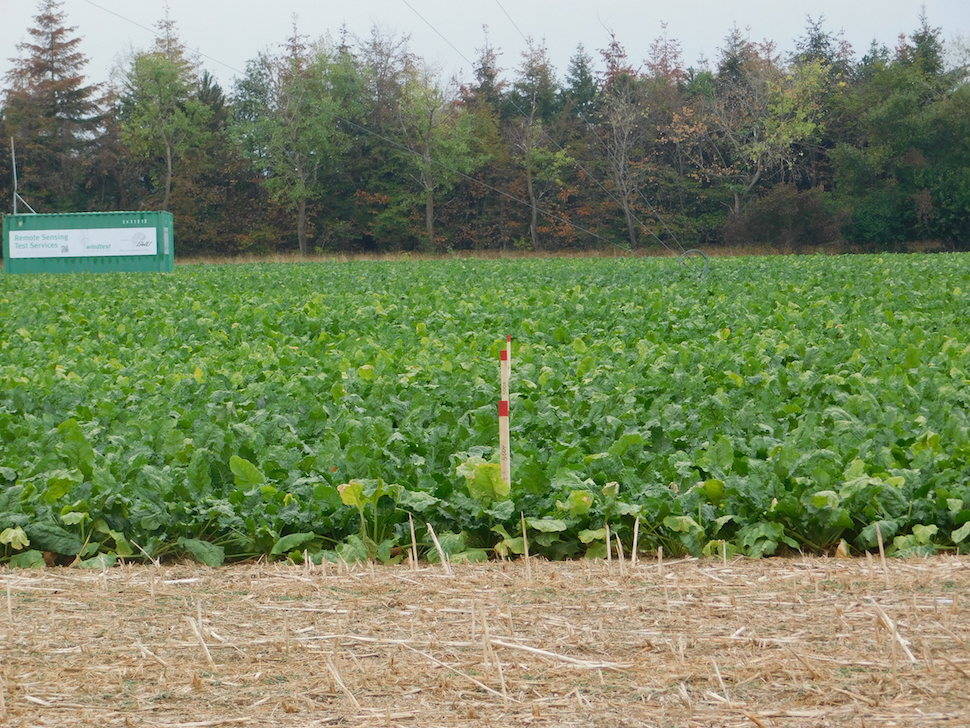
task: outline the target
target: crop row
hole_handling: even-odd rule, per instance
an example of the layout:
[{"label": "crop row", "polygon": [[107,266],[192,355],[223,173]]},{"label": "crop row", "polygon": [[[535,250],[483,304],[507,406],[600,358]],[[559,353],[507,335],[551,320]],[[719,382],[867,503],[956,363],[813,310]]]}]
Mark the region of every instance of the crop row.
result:
[{"label": "crop row", "polygon": [[[675,553],[760,556],[795,551],[818,553],[875,549],[880,538],[891,555],[963,550],[970,541],[970,344],[967,339],[970,256],[755,257],[714,261],[709,277],[675,260],[629,259],[182,266],[172,276],[0,277],[0,559],[20,567],[63,562],[99,567],[117,560],[189,557],[211,564],[266,555],[295,559],[402,560],[411,546],[412,520],[421,557],[438,558],[426,525],[430,523],[451,560],[474,560],[522,553],[524,528],[531,552],[552,558],[603,557],[608,533],[628,551],[637,525],[639,548]],[[515,336],[512,407],[513,483],[505,488],[496,465],[497,354],[507,332]]]}]

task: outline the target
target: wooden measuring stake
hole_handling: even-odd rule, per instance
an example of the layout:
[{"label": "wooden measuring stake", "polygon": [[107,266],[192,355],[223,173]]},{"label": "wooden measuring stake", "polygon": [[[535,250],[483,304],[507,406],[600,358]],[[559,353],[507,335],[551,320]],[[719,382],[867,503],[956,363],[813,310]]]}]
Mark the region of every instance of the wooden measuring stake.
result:
[{"label": "wooden measuring stake", "polygon": [[505,348],[500,353],[500,388],[501,398],[498,404],[499,444],[499,450],[501,474],[504,483],[511,485],[511,462],[509,421],[510,411],[510,370],[509,349]]},{"label": "wooden measuring stake", "polygon": [[501,400],[498,405],[499,427],[499,450],[501,474],[504,483],[511,485],[511,467],[510,444],[509,415],[509,402],[506,400]]},{"label": "wooden measuring stake", "polygon": [[503,349],[500,353],[500,386],[501,400],[509,401],[510,397],[510,365],[508,349]]}]

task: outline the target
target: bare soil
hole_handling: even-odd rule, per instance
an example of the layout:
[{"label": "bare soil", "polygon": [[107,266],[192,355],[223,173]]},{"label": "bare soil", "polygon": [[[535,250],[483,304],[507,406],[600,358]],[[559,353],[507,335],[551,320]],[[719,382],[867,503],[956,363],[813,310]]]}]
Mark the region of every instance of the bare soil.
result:
[{"label": "bare soil", "polygon": [[922,560],[800,559],[617,562],[502,562],[454,567],[450,576],[439,566],[312,567],[260,563],[211,570],[193,565],[117,567],[102,573],[65,569],[30,571],[0,570],[0,724],[11,726],[603,726],[970,726],[970,558],[949,556]]}]

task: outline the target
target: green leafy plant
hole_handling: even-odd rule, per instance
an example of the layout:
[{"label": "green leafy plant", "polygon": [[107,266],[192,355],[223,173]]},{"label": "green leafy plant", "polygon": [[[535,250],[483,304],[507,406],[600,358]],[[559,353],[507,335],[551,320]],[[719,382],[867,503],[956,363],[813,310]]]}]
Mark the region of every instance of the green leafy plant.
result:
[{"label": "green leafy plant", "polygon": [[[55,564],[104,568],[114,560],[189,559],[210,565],[257,558],[398,561],[411,549],[410,513],[421,558],[438,558],[424,525],[432,524],[451,560],[521,556],[523,517],[531,553],[548,558],[606,557],[606,529],[629,550],[636,521],[640,550],[714,557],[878,550],[900,556],[970,549],[970,425],[968,421],[967,264],[961,255],[851,256],[712,260],[710,278],[683,277],[678,263],[654,259],[471,261],[181,267],[171,276],[0,277],[0,561],[23,569]],[[507,329],[517,335],[513,367],[512,484],[503,483],[495,458],[497,377],[495,357]]]}]

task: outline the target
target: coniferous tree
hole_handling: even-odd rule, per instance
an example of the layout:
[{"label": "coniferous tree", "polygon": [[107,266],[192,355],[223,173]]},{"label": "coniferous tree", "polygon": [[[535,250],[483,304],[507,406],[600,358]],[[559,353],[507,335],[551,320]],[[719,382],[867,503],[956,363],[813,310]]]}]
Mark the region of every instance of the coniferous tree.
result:
[{"label": "coniferous tree", "polygon": [[890,61],[890,52],[887,46],[879,43],[873,38],[868,49],[854,69],[854,74],[857,81],[864,82],[871,79],[874,74],[880,69],[884,68]]},{"label": "coniferous tree", "polygon": [[273,218],[273,209],[267,202],[265,191],[253,176],[251,168],[231,134],[229,102],[217,81],[207,72],[203,71],[190,102],[203,110],[197,117],[201,127],[181,156],[177,185],[173,188],[169,208],[179,220],[183,242],[182,249],[190,248],[194,252],[228,253],[258,250],[268,252],[271,247],[266,239],[265,228]]},{"label": "coniferous tree", "polygon": [[[527,116],[531,114],[538,120],[548,122],[557,112],[561,92],[558,86],[554,71],[546,46],[530,39],[522,55],[522,61],[518,69],[518,75],[507,97],[509,107],[508,116]],[[533,115],[530,110],[532,106],[535,110]]]},{"label": "coniferous tree", "polygon": [[117,90],[111,89],[104,95],[104,108],[110,112],[103,114],[86,171],[83,187],[84,209],[95,211],[141,209],[144,189],[142,182],[143,173],[140,161],[122,139],[123,124],[117,112],[119,100]]},{"label": "coniferous tree", "polygon": [[502,53],[490,43],[486,28],[485,37],[474,63],[472,80],[459,88],[459,103],[471,114],[480,153],[489,161],[478,169],[475,177],[484,184],[462,184],[460,189],[472,214],[457,216],[461,236],[472,245],[481,245],[484,240],[491,246],[506,247],[515,240],[514,219],[519,207],[506,196],[518,176],[511,159],[511,151],[507,139],[505,98],[508,86],[498,62]]},{"label": "coniferous tree", "polygon": [[806,28],[802,36],[795,40],[795,50],[791,55],[792,62],[797,64],[815,61],[830,64],[834,62],[837,50],[837,38],[835,34],[824,27],[824,16],[815,17],[808,15],[806,21]]},{"label": "coniferous tree", "polygon": [[180,38],[176,21],[171,16],[170,9],[166,2],[163,16],[156,22],[156,37],[152,48],[152,52],[161,56],[177,66],[186,83],[193,84],[197,80],[199,72],[199,63],[192,56]]},{"label": "coniferous tree", "polygon": [[469,106],[488,107],[497,111],[501,107],[506,84],[501,79],[501,70],[498,65],[499,51],[491,45],[486,31],[484,43],[478,51],[478,55],[473,70],[473,82],[462,86],[461,93],[463,102]]},{"label": "coniferous tree", "polygon": [[721,48],[716,71],[716,79],[720,85],[740,84],[744,81],[745,73],[745,64],[751,60],[754,55],[754,45],[747,36],[736,24],[730,30],[724,40],[724,44]]},{"label": "coniferous tree", "polygon": [[592,56],[586,51],[582,44],[579,44],[569,61],[562,93],[564,101],[564,106],[568,107],[568,111],[583,120],[590,120],[596,109],[597,97],[599,89],[594,72]]},{"label": "coniferous tree", "polygon": [[930,26],[924,7],[919,16],[920,26],[910,35],[909,42],[903,41],[900,45],[898,53],[899,60],[905,64],[915,66],[926,78],[935,78],[943,75],[944,65],[942,32],[940,28]]},{"label": "coniferous tree", "polygon": [[848,111],[857,121],[850,133],[842,136],[831,152],[834,196],[846,218],[844,229],[848,238],[873,249],[904,249],[908,240],[934,238],[954,243],[965,239],[970,232],[970,185],[970,88],[963,79],[963,68],[946,69],[943,62],[941,30],[931,27],[925,15],[920,15],[920,26],[909,36],[902,37],[894,55],[876,46],[863,58],[846,103]]},{"label": "coniferous tree", "polygon": [[[677,41],[664,33],[650,44],[641,65],[612,35],[595,61],[580,45],[570,59],[561,85],[542,44],[531,43],[510,75],[499,67],[500,52],[486,38],[468,78],[453,88],[425,65],[404,36],[377,29],[359,39],[343,27],[332,42],[293,35],[282,53],[259,56],[227,96],[184,44],[168,11],[157,25],[157,41],[133,57],[121,82],[104,94],[84,77],[85,57],[58,0],[43,0],[0,96],[0,205],[10,206],[8,134],[17,137],[23,193],[39,210],[169,208],[179,221],[180,250],[200,253],[263,252],[289,248],[380,251],[416,247],[470,249],[523,244],[547,248],[586,244],[586,233],[563,219],[574,220],[600,239],[646,240],[646,235],[679,237],[686,244],[754,241],[769,245],[839,239],[876,249],[901,249],[914,239],[930,238],[951,244],[970,239],[970,90],[966,66],[924,14],[892,51],[875,42],[857,59],[840,31],[811,16],[784,59],[769,42],[754,42],[739,28],[729,30],[716,62],[684,68]],[[462,173],[445,174],[441,162]]]},{"label": "coniferous tree", "polygon": [[[579,43],[569,60],[561,93],[561,110],[553,131],[563,143],[568,151],[571,163],[561,168],[561,188],[555,198],[565,217],[583,225],[587,230],[600,227],[598,211],[601,204],[601,189],[592,170],[597,168],[597,141],[595,132],[601,98],[599,85],[592,55]],[[556,244],[568,247],[583,243],[588,238],[587,234],[570,225],[558,224],[556,228]]]},{"label": "coniferous tree", "polygon": [[629,245],[634,248],[638,245],[640,228],[636,212],[644,171],[641,145],[646,129],[645,123],[647,108],[643,98],[643,86],[641,74],[631,63],[626,49],[612,33],[610,42],[601,54],[605,67],[602,80],[601,110],[597,131],[602,151],[604,174],[610,189],[610,197],[618,204],[623,215]]},{"label": "coniferous tree", "polygon": [[7,88],[4,101],[6,131],[16,139],[22,192],[38,211],[64,211],[83,208],[81,189],[85,171],[100,122],[99,86],[87,83],[84,72],[88,59],[80,50],[81,39],[75,35],[75,28],[67,25],[60,0],[42,0],[28,33],[31,39],[16,46],[21,54],[7,75]]},{"label": "coniferous tree", "polygon": [[801,188],[823,186],[831,177],[829,159],[831,150],[856,122],[854,115],[845,111],[844,90],[853,77],[852,49],[841,34],[827,29],[824,24],[824,17],[808,17],[803,35],[795,40],[795,49],[790,58],[790,73],[814,74],[813,67],[822,76],[819,92],[819,103],[825,110],[819,115],[817,133],[800,141],[800,154],[791,168],[790,182]]}]

